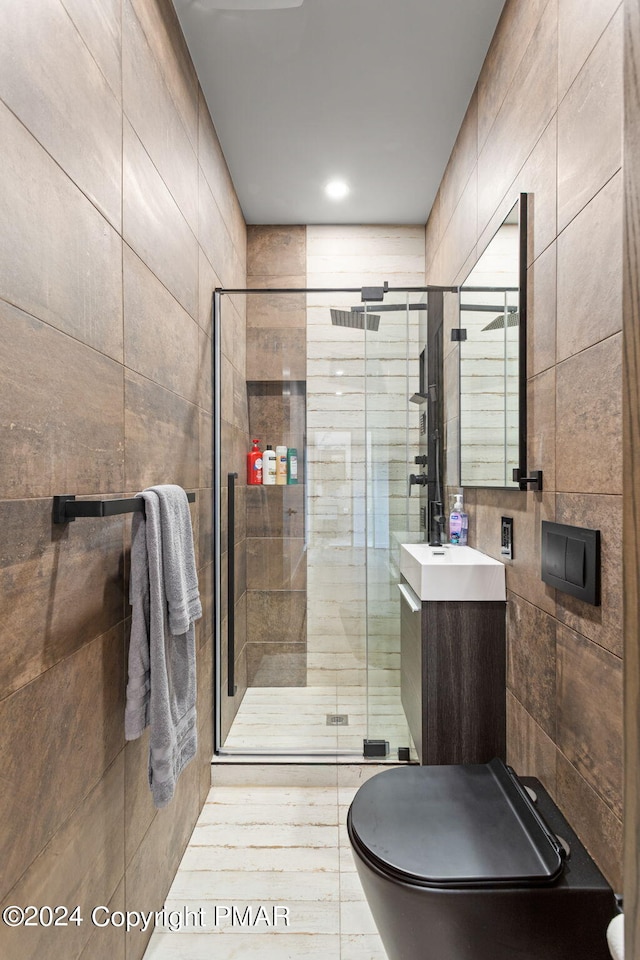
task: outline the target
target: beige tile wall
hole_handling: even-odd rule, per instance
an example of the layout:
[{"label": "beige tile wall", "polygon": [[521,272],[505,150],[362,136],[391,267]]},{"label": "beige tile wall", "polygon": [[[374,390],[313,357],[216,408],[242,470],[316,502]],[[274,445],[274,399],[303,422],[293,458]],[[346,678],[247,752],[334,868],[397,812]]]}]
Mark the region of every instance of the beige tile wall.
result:
[{"label": "beige tile wall", "polygon": [[[620,545],[622,540],[621,387],[622,194],[621,181],[622,85],[622,8],[615,0],[538,0],[534,4],[508,0],[427,224],[427,282],[460,282],[521,191],[530,193],[532,208],[529,256],[529,467],[544,469],[544,494],[466,489],[471,518],[470,544],[499,557],[500,515],[514,516],[515,560],[508,566],[508,759],[519,772],[540,776],[615,887],[621,889],[622,692],[621,581]],[[602,534],[602,606],[592,607],[547,587],[540,579],[539,543],[542,518],[597,528]]]},{"label": "beige tile wall", "polygon": [[[211,296],[215,285],[245,285],[245,224],[170,0],[31,0],[0,6],[0,136],[3,146],[0,318],[4,346],[0,354],[0,512],[3,522],[0,586],[4,601],[0,640],[0,818],[2,822],[0,898],[3,904],[79,904],[86,917],[98,903],[126,909],[160,909],[208,789],[212,748],[212,483]],[[174,802],[160,812],[153,809],[147,783],[147,738],[124,745],[123,719],[128,623],[127,578],[130,518],[81,519],[67,527],[51,527],[53,494],[122,496],[161,482],[176,482],[198,493],[192,511],[204,615],[198,626],[199,754],[181,777]],[[148,936],[111,929],[103,934],[87,920],[79,927],[21,930],[0,926],[0,954],[13,960],[36,956],[132,959],[142,956]],[[223,331],[224,353],[233,374],[244,379],[245,337],[231,321]]]}]

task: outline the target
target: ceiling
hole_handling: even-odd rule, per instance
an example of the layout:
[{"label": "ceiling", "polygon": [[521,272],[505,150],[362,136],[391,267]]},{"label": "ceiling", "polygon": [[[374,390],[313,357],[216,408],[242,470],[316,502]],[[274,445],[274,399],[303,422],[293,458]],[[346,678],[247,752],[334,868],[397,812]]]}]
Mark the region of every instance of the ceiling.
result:
[{"label": "ceiling", "polygon": [[[285,9],[236,9],[248,0],[173,0],[233,178],[246,221],[251,224],[324,223],[425,223],[505,0],[304,0]],[[323,193],[325,184],[336,177],[345,180],[351,188],[347,198],[333,202]],[[253,6],[272,5],[279,0],[254,0]],[[212,9],[212,5],[235,6],[235,10]]]}]

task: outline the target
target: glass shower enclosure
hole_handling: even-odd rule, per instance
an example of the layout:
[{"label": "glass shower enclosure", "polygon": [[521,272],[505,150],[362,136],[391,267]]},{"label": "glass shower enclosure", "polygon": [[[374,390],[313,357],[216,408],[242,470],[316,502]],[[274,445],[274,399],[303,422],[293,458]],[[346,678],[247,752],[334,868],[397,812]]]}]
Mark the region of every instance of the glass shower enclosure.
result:
[{"label": "glass shower enclosure", "polygon": [[[400,615],[398,583],[400,542],[422,540],[419,498],[407,482],[420,447],[421,410],[411,401],[419,387],[419,358],[427,308],[427,288],[383,288],[284,290],[217,290],[214,297],[214,464],[216,643],[216,752],[223,755],[352,756],[409,757],[413,749],[400,698]],[[281,447],[297,457],[298,473],[274,484],[247,484],[246,457],[255,438],[261,449]]]}]

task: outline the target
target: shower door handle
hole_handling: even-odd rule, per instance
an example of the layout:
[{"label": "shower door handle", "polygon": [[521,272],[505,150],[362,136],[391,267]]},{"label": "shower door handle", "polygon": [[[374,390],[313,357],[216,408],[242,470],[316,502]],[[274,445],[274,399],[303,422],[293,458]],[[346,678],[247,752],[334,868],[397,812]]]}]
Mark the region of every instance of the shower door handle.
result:
[{"label": "shower door handle", "polygon": [[227,586],[227,647],[228,673],[227,696],[234,697],[237,689],[235,683],[235,524],[235,482],[238,473],[228,473],[228,503],[227,524],[228,536],[227,563],[228,567]]}]

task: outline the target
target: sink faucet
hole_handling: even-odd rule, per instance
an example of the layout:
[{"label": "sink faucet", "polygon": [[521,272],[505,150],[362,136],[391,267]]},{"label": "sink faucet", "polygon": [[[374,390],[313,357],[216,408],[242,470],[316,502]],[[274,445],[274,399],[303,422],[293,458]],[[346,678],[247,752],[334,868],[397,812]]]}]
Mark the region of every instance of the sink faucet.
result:
[{"label": "sink faucet", "polygon": [[446,517],[443,513],[443,506],[441,501],[430,501],[430,526],[431,538],[429,542],[429,546],[442,546],[444,538],[446,542]]}]

